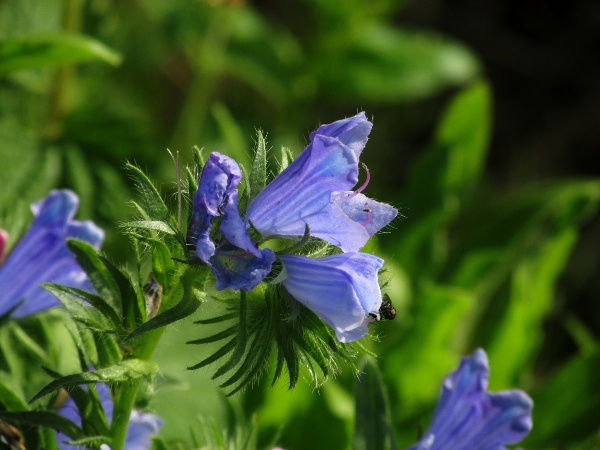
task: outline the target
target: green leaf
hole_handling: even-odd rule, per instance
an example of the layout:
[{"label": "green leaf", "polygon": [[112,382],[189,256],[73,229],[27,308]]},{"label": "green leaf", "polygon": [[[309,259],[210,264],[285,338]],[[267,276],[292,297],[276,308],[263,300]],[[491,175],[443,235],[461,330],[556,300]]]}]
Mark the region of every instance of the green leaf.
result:
[{"label": "green leaf", "polygon": [[435,399],[439,393],[440,380],[454,367],[460,355],[453,344],[463,331],[457,325],[465,320],[476,305],[475,295],[471,292],[450,286],[427,284],[414,299],[411,311],[411,327],[402,335],[402,345],[394,347],[393,351],[380,360],[384,373],[393,373],[393,384],[398,396],[403,399],[403,414],[408,415],[416,412],[421,413],[422,409]]},{"label": "green leaf", "polygon": [[121,309],[123,313],[123,326],[129,329],[139,325],[145,320],[146,311],[144,299],[140,289],[136,289],[137,284],[131,281],[122,271],[112,264],[109,260],[102,256],[100,256],[101,261],[110,273],[118,288],[118,296],[121,302]]},{"label": "green leaf", "polygon": [[49,427],[65,434],[72,439],[80,439],[84,437],[83,430],[74,423],[65,417],[56,413],[48,411],[34,411],[12,412],[0,411],[0,419],[12,422],[18,422],[38,426]]},{"label": "green leaf", "polygon": [[460,85],[474,78],[479,73],[479,64],[473,53],[466,47],[456,42],[431,33],[403,30],[375,22],[360,21],[358,26],[352,29],[352,33],[344,33],[326,41],[314,57],[319,77],[324,85],[321,91],[334,98],[347,101],[350,92],[353,99],[364,99],[370,102],[379,102],[392,103],[419,99],[433,94],[450,86]]},{"label": "green leaf", "polygon": [[[597,419],[600,415],[600,385],[598,381],[598,374],[600,370],[600,352],[598,348],[593,354],[577,356],[566,364],[555,374],[537,391],[531,394],[534,402],[533,417],[534,426],[529,436],[521,445],[525,448],[570,448],[570,444],[597,433],[598,423]],[[567,412],[569,414],[557,414],[557,410]]]},{"label": "green leaf", "polygon": [[294,160],[293,156],[289,148],[285,147],[281,147],[281,158],[279,164],[279,173],[280,173],[287,168],[290,163]]},{"label": "green leaf", "polygon": [[236,339],[234,338],[209,357],[194,365],[187,368],[189,370],[195,370],[203,367],[212,363],[216,361],[231,351],[236,347]]},{"label": "green leaf", "polygon": [[119,291],[114,279],[103,263],[100,254],[93,246],[88,243],[74,239],[67,239],[67,246],[74,256],[80,266],[86,273],[99,295],[115,309],[121,307],[120,301],[117,301]]},{"label": "green leaf", "polygon": [[74,298],[72,292],[68,291],[74,288],[70,288],[64,287],[47,283],[41,286],[58,298],[68,312],[72,319],[85,325],[94,330],[103,330],[105,331],[110,329],[108,321],[103,319],[100,315],[96,314],[89,307],[85,306],[79,298]]},{"label": "green leaf", "polygon": [[121,56],[97,40],[83,35],[65,33],[22,37],[23,38],[0,41],[0,73],[4,73],[21,70],[37,69],[47,67],[54,67],[66,64],[97,60],[116,66],[121,63]]},{"label": "green leaf", "polygon": [[137,236],[138,239],[148,244],[151,250],[152,256],[152,274],[158,283],[162,286],[164,294],[168,295],[176,282],[177,282],[175,265],[168,247],[164,242],[160,240],[142,236]]},{"label": "green leaf", "polygon": [[[492,340],[486,346],[491,366],[495,369],[490,384],[490,389],[495,390],[509,388],[519,383],[520,378],[530,364],[543,340],[542,326],[553,305],[555,283],[562,272],[577,238],[577,234],[574,228],[569,228],[545,242],[538,251],[530,253],[515,269],[511,279],[511,291],[506,311],[497,320]],[[515,353],[515,347],[520,350]]]},{"label": "green leaf", "polygon": [[[144,208],[148,214],[151,220],[160,221],[169,221],[170,217],[169,211],[160,194],[147,176],[137,167],[129,163],[124,166],[130,171],[132,177],[136,183],[136,186],[141,193],[144,201]],[[176,228],[176,222],[171,224]]]},{"label": "green leaf", "polygon": [[6,410],[10,411],[14,411],[25,410],[29,409],[26,402],[18,395],[14,392],[0,379],[0,403]]},{"label": "green leaf", "polygon": [[69,387],[84,384],[126,382],[141,377],[153,374],[158,371],[158,367],[156,363],[152,361],[146,361],[138,359],[129,359],[120,362],[112,366],[100,369],[95,371],[69,375],[56,379],[50,383],[34,396],[29,403],[31,403],[48,394],[62,388],[68,389]]},{"label": "green leaf", "polygon": [[249,177],[250,193],[251,196],[248,203],[249,205],[254,197],[265,188],[267,177],[267,157],[266,142],[262,132],[263,131],[257,130],[257,141],[253,160],[252,169]]},{"label": "green leaf", "polygon": [[356,402],[354,436],[352,450],[397,450],[389,408],[389,402],[385,386],[376,363],[372,358],[366,357],[359,369],[361,373],[356,384],[355,393]]},{"label": "green leaf", "polygon": [[50,283],[45,283],[41,286],[60,299],[65,297],[62,295],[67,294],[79,298],[90,304],[95,308],[105,317],[112,322],[116,329],[120,328],[121,324],[120,317],[113,307],[99,296],[81,289]]},{"label": "green leaf", "polygon": [[164,221],[152,220],[146,220],[142,221],[131,221],[123,223],[123,228],[139,229],[143,230],[156,231],[171,235],[175,235],[175,231]]},{"label": "green leaf", "polygon": [[436,132],[435,145],[443,147],[447,155],[446,166],[441,179],[441,190],[447,194],[459,194],[467,188],[472,188],[478,181],[482,173],[489,142],[489,138],[491,123],[491,95],[489,85],[479,81],[463,91],[455,97],[447,108]]},{"label": "green leaf", "polygon": [[239,310],[239,321],[237,325],[237,346],[227,362],[216,371],[212,378],[215,379],[228,371],[237,365],[241,360],[246,350],[247,340],[247,314],[248,302],[247,298],[248,294],[244,291],[240,291]]}]

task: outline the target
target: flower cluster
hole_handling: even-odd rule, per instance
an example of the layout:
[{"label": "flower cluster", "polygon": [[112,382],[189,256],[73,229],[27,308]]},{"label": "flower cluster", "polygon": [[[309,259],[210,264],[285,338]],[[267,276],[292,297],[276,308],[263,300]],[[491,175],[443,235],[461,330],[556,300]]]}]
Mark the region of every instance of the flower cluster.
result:
[{"label": "flower cluster", "polygon": [[[295,160],[258,194],[248,206],[244,220],[238,209],[238,186],[242,177],[242,171],[233,159],[218,153],[212,153],[202,171],[188,231],[188,241],[194,247],[196,256],[211,267],[218,290],[229,289],[251,290],[269,274],[276,259],[275,253],[269,248],[261,249],[250,237],[249,231],[251,227],[265,239],[272,237],[302,237],[306,232],[335,246],[343,252],[319,258],[290,254],[277,254],[283,266],[282,272],[277,278],[294,298],[317,314],[334,329],[340,342],[349,342],[362,338],[367,332],[368,314],[377,312],[381,304],[381,294],[378,282],[378,271],[383,267],[383,260],[373,255],[359,252],[369,239],[397,216],[397,210],[389,205],[372,200],[361,194],[367,183],[355,191],[350,191],[358,183],[359,157],[367,141],[372,125],[361,112],[353,117],[322,126],[310,135],[310,143],[299,157]],[[221,222],[216,233],[212,221],[218,217]]]},{"label": "flower cluster", "polygon": [[534,403],[523,391],[517,390],[504,391],[493,394],[487,392],[489,369],[487,354],[479,348],[472,356],[463,358],[458,369],[447,376],[444,381],[441,395],[435,410],[431,426],[419,442],[406,450],[440,450],[444,449],[461,450],[496,450],[505,449],[504,445],[518,443],[528,434],[532,427],[531,412]]},{"label": "flower cluster", "polygon": [[[103,231],[93,223],[89,221],[80,222],[73,219],[78,206],[79,199],[73,192],[66,190],[54,190],[46,198],[32,205],[32,210],[35,217],[29,229],[17,244],[0,267],[0,317],[9,314],[15,318],[28,316],[60,304],[54,296],[39,286],[46,281],[92,291],[91,282],[78,264],[66,245],[66,238],[76,238],[87,242],[99,249],[104,237]],[[8,235],[0,229],[0,264],[4,258],[3,252]]]}]

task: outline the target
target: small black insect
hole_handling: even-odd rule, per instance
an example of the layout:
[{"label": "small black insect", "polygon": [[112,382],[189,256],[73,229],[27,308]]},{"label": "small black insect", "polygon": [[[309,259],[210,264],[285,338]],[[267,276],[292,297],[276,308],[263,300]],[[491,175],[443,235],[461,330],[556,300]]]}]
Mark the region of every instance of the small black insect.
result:
[{"label": "small black insect", "polygon": [[377,312],[371,312],[367,315],[372,318],[376,321],[387,320],[393,320],[396,316],[396,311],[392,304],[391,300],[388,295],[389,294],[384,294],[382,298],[382,302],[380,307]]}]

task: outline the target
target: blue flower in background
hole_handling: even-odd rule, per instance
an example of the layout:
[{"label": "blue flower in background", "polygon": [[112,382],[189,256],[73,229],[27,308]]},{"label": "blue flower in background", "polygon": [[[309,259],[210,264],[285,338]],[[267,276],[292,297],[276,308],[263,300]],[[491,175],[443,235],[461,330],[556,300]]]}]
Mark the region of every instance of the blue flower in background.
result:
[{"label": "blue flower in background", "polygon": [[378,282],[378,272],[384,264],[382,259],[366,253],[351,252],[338,254],[321,258],[311,258],[300,255],[281,255],[280,258],[283,263],[287,276],[282,282],[287,291],[298,301],[313,311],[335,330],[337,338],[342,342],[348,342],[360,339],[368,332],[366,316],[372,311],[377,311],[381,304],[381,294]]},{"label": "blue flower in background", "polygon": [[365,186],[354,192],[350,191],[358,182],[358,159],[367,141],[372,125],[366,118],[364,112],[353,117],[322,126],[310,135],[311,142],[297,159],[260,192],[248,207],[247,218],[258,231],[265,236],[278,235],[303,235],[307,224],[311,234],[331,243],[346,252],[360,250],[370,237],[393,220],[398,212],[392,206],[371,200],[359,193]]},{"label": "blue flower in background", "polygon": [[[162,420],[154,414],[144,413],[133,410],[131,413],[124,446],[124,450],[149,450],[152,444],[151,441],[152,436],[156,435],[162,425]],[[97,393],[109,425],[112,419],[113,407],[113,403],[110,394],[110,389],[105,383],[100,383],[96,385]],[[79,426],[82,427],[82,421],[77,407],[74,401],[69,397],[58,410],[58,413],[67,418]],[[65,442],[72,440],[67,436],[56,431],[56,440],[60,450],[78,450],[84,447],[70,445]],[[103,450],[110,447],[102,445]]]},{"label": "blue flower in background", "polygon": [[[29,229],[12,250],[0,268],[0,317],[11,311],[11,316],[17,318],[34,314],[60,304],[54,296],[39,286],[46,281],[93,291],[91,283],[66,246],[66,238],[76,238],[87,242],[99,249],[104,237],[103,231],[90,221],[81,222],[73,220],[78,204],[78,198],[73,192],[66,190],[54,190],[46,198],[32,205],[32,209],[35,217]],[[6,235],[0,240],[5,241]]]},{"label": "blue flower in background", "polygon": [[458,369],[447,376],[444,381],[442,393],[436,407],[430,428],[419,442],[406,450],[498,450],[505,449],[505,445],[518,443],[528,434],[532,427],[531,412],[534,402],[521,390],[512,390],[495,393],[487,393],[489,370],[487,355],[482,349],[478,349],[472,356],[463,358]]},{"label": "blue flower in background", "polygon": [[[261,250],[248,236],[247,226],[241,218],[238,209],[238,192],[237,188],[242,176],[239,166],[233,159],[219,153],[212,152],[201,173],[198,189],[195,195],[192,216],[188,230],[188,241],[195,249],[196,255],[205,263],[210,266],[216,279],[216,289],[221,290],[225,288],[251,290],[269,274],[275,256],[271,249]],[[212,222],[215,217],[222,217],[220,228],[223,238],[216,244],[211,238]]]}]

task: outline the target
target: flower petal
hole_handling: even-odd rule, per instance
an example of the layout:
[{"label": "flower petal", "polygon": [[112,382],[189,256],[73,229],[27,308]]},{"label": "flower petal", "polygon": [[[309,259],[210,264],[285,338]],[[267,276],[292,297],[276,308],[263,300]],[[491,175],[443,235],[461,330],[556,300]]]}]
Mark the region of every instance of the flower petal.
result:
[{"label": "flower petal", "polygon": [[373,200],[359,193],[347,192],[334,192],[331,197],[331,201],[339,206],[342,210],[350,219],[364,227],[369,236],[372,236],[392,221],[397,216],[398,212],[395,208],[390,205]]},{"label": "flower petal", "polygon": [[213,218],[222,215],[222,209],[230,195],[234,192],[242,177],[241,170],[235,160],[214,151],[210,156],[203,169],[200,177],[198,189],[194,197],[194,203],[187,234],[188,243],[196,249],[197,256],[207,264],[215,249],[214,244],[210,238],[210,234]]},{"label": "flower petal", "polygon": [[504,445],[518,443],[527,435],[532,426],[531,418],[532,400],[521,390],[511,390],[493,394],[487,393],[487,384],[489,373],[487,357],[483,349],[478,349],[471,357],[463,358],[458,369],[447,376],[444,381],[442,393],[438,402],[430,428],[421,441],[407,450],[438,450],[451,448],[457,450],[470,450],[475,448],[483,450],[494,450],[505,449]]},{"label": "flower petal", "polygon": [[226,243],[218,246],[214,254],[210,260],[210,265],[216,279],[215,288],[221,290],[228,288],[235,290],[240,289],[250,291],[257,285],[270,273],[272,265],[275,260],[275,255],[273,251],[269,249],[259,250],[259,257],[245,250]]},{"label": "flower petal", "polygon": [[149,450],[152,446],[151,437],[157,434],[163,422],[159,417],[153,414],[139,412],[136,410],[132,410],[130,418],[126,438],[124,445],[124,450]]},{"label": "flower petal", "polygon": [[282,283],[292,296],[322,318],[329,325],[334,329],[340,342],[348,342],[362,338],[368,331],[365,317],[369,312],[378,310],[381,304],[381,294],[378,282],[378,272],[383,264],[383,260],[371,254],[351,252],[316,259],[298,255],[280,255],[288,276]]},{"label": "flower petal", "polygon": [[324,125],[320,127],[309,136],[311,141],[318,135],[326,136],[338,139],[344,144],[351,148],[356,155],[357,159],[367,143],[368,137],[372,127],[372,123],[367,120],[364,111],[350,118],[339,120],[330,124]]},{"label": "flower petal", "polygon": [[66,246],[66,238],[73,237],[86,241],[99,248],[104,237],[103,231],[91,222],[72,221],[78,202],[77,196],[69,190],[51,191],[46,199],[33,205],[32,209],[36,215],[28,231],[16,245],[0,269],[0,290],[4,293],[0,302],[0,315],[6,314],[23,300],[25,301],[12,312],[12,317],[24,317],[60,304],[54,296],[38,286],[45,282],[53,282],[92,291],[91,283]]},{"label": "flower petal", "polygon": [[[247,210],[247,218],[258,231],[265,236],[282,235],[302,236],[308,223],[311,235],[325,240],[337,246],[346,252],[354,252],[360,250],[371,236],[394,218],[397,212],[393,207],[370,200],[363,196],[348,197],[346,192],[356,185],[358,178],[358,158],[365,144],[372,125],[362,113],[354,117],[323,126],[311,134],[311,143],[297,159],[257,195]],[[359,213],[367,208],[360,206],[366,202],[373,208],[375,220],[358,220]],[[349,198],[342,202],[343,197]]]}]

